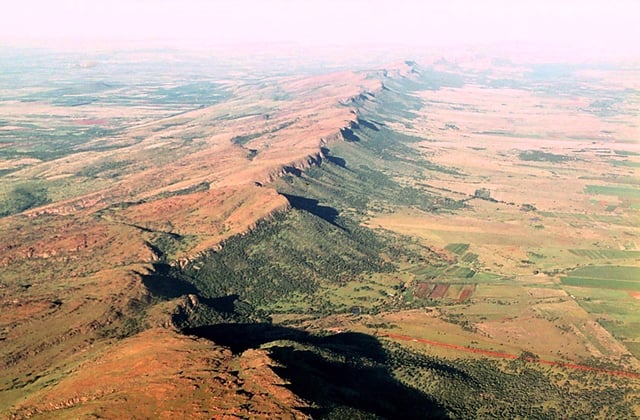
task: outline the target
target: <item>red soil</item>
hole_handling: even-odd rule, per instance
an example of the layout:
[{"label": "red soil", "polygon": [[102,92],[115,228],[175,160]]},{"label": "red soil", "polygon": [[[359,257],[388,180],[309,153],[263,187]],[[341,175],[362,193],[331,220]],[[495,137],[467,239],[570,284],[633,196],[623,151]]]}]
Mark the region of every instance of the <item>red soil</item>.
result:
[{"label": "red soil", "polygon": [[459,298],[459,302],[462,303],[466,301],[472,294],[474,290],[474,287],[470,285],[469,286],[465,286],[465,287],[461,293]]},{"label": "red soil", "polygon": [[[386,337],[397,340],[417,342],[438,347],[448,348],[460,351],[479,354],[486,356],[505,359],[517,359],[521,356],[512,353],[500,352],[478,349],[442,342],[430,340],[403,335],[387,333],[383,333],[378,336]],[[640,378],[640,373],[600,368],[564,362],[551,361],[534,358],[525,358],[526,361],[547,365],[564,367],[577,370],[588,371],[632,378]]]},{"label": "red soil", "polygon": [[450,285],[446,284],[437,284],[435,288],[433,290],[429,297],[432,298],[443,298],[448,290]]},{"label": "red soil", "polygon": [[414,296],[420,299],[423,299],[429,296],[434,287],[434,285],[433,284],[425,283],[421,283],[416,286],[413,292],[413,296]]}]

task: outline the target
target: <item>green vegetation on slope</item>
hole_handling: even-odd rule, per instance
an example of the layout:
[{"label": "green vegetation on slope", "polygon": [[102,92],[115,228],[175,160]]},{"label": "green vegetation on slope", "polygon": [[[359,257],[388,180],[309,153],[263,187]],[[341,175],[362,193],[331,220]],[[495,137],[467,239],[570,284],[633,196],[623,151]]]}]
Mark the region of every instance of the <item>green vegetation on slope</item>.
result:
[{"label": "green vegetation on slope", "polygon": [[373,127],[361,123],[359,129],[354,132],[358,137],[358,142],[340,142],[323,149],[326,158],[321,166],[311,168],[298,176],[288,175],[277,181],[276,186],[279,192],[298,195],[317,200],[337,209],[350,217],[360,219],[370,211],[387,212],[398,206],[412,206],[425,211],[450,211],[464,207],[465,202],[432,193],[411,179],[429,170],[456,174],[457,170],[434,164],[421,156],[407,144],[418,140],[409,136],[401,135],[385,127]]},{"label": "green vegetation on slope", "polygon": [[277,215],[273,221],[262,222],[251,234],[236,236],[225,242],[222,250],[209,252],[186,267],[181,273],[207,297],[219,297],[233,295],[256,306],[263,306],[294,293],[313,294],[322,282],[336,283],[352,280],[361,273],[390,271],[394,268],[379,256],[385,246],[384,242],[370,231],[353,224],[347,224],[343,228],[306,211],[293,209],[288,213]]},{"label": "green vegetation on slope", "polygon": [[[369,210],[391,210],[396,206],[413,206],[428,211],[451,211],[463,206],[463,202],[440,196],[416,186],[399,182],[399,178],[413,176],[426,167],[455,174],[454,169],[437,166],[418,155],[410,145],[419,139],[399,134],[387,127],[361,119],[350,130],[351,141],[339,142],[323,150],[325,157],[320,166],[286,175],[275,183],[276,189],[287,197],[293,209],[287,213],[276,215],[273,220],[261,222],[250,234],[236,236],[226,241],[221,250],[206,253],[174,274],[191,283],[205,299],[232,296],[266,312],[300,312],[326,314],[347,312],[357,296],[359,305],[373,310],[389,298],[389,289],[397,286],[391,280],[368,284],[368,289],[348,285],[354,296],[348,297],[340,289],[355,281],[359,282],[375,273],[387,273],[398,269],[388,261],[421,261],[426,265],[425,255],[430,252],[387,233],[376,233],[359,225]],[[465,267],[462,272],[450,272],[448,276],[469,278],[475,273]]]},{"label": "green vegetation on slope", "polygon": [[49,201],[46,187],[33,183],[29,183],[27,184],[19,185],[13,188],[3,196],[0,196],[0,217],[2,217],[17,213],[48,203]]}]

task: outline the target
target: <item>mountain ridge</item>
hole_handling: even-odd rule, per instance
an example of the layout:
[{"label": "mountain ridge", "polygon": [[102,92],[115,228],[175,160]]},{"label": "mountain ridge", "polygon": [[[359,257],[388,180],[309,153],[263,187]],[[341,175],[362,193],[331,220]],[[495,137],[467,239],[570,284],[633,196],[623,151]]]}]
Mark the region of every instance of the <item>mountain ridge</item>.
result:
[{"label": "mountain ridge", "polygon": [[[150,146],[177,151],[188,167],[222,153],[229,162],[230,171],[216,163],[214,176],[197,169],[189,181],[179,180],[165,169],[129,169],[131,163],[126,164],[123,175],[114,174],[116,183],[84,196],[70,197],[2,219],[3,230],[19,233],[0,249],[0,260],[10,279],[18,279],[25,271],[51,273],[46,287],[35,277],[28,283],[3,280],[5,295],[14,294],[14,299],[3,304],[2,312],[17,315],[4,321],[4,338],[3,355],[5,373],[3,405],[12,408],[13,416],[27,417],[41,410],[10,396],[27,392],[39,395],[65,382],[59,370],[74,372],[77,358],[73,353],[55,354],[57,347],[69,348],[98,357],[122,339],[146,330],[145,324],[172,326],[171,317],[155,314],[156,320],[145,320],[145,315],[158,302],[141,281],[142,273],[154,273],[152,264],[162,257],[174,265],[183,266],[206,250],[222,248],[225,238],[252,231],[258,222],[290,209],[290,203],[274,190],[263,186],[285,175],[300,172],[320,163],[325,158],[321,147],[344,139],[343,131],[358,119],[353,110],[332,102],[331,95],[354,97],[362,94],[359,88],[351,92],[354,82],[372,84],[361,73],[340,73],[321,77],[322,87],[317,91],[317,78],[297,80],[281,86],[301,96],[308,91],[317,97],[296,112],[312,112],[311,117],[295,118],[298,122],[276,133],[265,148],[258,137],[242,146],[232,144],[230,134],[217,134],[199,141],[194,154],[186,155],[174,147],[185,143],[181,138],[211,119],[208,114],[229,105],[225,104],[199,109],[131,128],[119,137],[139,138],[146,130],[146,136],[112,152],[83,152],[32,166],[15,173],[14,177],[29,176],[47,180],[79,172],[86,164],[126,153],[130,163],[133,156],[145,156],[162,166],[161,154],[149,155]],[[101,397],[70,397],[70,403],[47,403],[58,409],[79,406]],[[152,245],[169,234],[179,247],[167,253]],[[276,124],[282,118],[268,112],[268,121],[257,115],[249,118],[253,125]],[[5,382],[12,377],[30,376],[39,362],[37,380],[27,379],[25,384]],[[176,303],[173,309],[165,307],[160,313],[172,313],[193,304],[195,297]],[[180,193],[180,189],[187,189],[204,181],[209,186],[202,191]],[[48,228],[35,236],[30,228],[44,223]],[[250,160],[244,156],[255,143],[257,151]],[[56,292],[57,284],[65,284],[72,292]],[[280,144],[294,154],[290,158],[278,150]],[[157,183],[161,172],[169,175],[163,186]],[[39,338],[28,331],[49,331]],[[183,217],[192,228],[176,223]],[[208,228],[194,230],[203,220]],[[242,177],[233,174],[236,168],[242,168]],[[314,133],[302,143],[296,139],[310,134]],[[44,400],[51,399],[55,392],[50,390]],[[218,230],[217,234],[206,233],[212,227]],[[46,327],[55,322],[58,328]],[[37,312],[24,312],[28,307]],[[320,111],[323,117],[312,116]],[[91,362],[82,368],[91,369]]]}]

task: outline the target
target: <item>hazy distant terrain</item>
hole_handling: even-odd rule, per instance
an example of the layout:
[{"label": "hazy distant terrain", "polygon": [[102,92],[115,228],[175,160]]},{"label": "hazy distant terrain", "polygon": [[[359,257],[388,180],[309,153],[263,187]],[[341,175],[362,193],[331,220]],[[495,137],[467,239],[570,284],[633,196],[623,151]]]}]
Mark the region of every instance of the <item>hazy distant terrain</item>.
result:
[{"label": "hazy distant terrain", "polygon": [[406,61],[337,57],[325,62],[290,55],[276,59],[153,50],[90,54],[11,49],[0,67],[0,414],[10,417],[122,417],[134,412],[141,417],[405,418],[570,417],[625,418],[640,416],[640,129],[640,66],[627,63],[570,64],[542,63],[468,53],[452,58],[406,57]]}]

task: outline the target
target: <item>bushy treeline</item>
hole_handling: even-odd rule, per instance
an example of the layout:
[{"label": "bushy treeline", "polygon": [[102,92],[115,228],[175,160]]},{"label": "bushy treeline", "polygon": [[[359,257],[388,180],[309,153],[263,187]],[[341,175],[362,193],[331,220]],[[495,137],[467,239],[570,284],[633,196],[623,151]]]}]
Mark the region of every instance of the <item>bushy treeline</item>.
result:
[{"label": "bushy treeline", "polygon": [[521,359],[504,362],[486,359],[444,359],[415,352],[395,343],[388,343],[390,368],[402,382],[427,394],[444,406],[453,418],[635,418],[629,386],[630,379],[618,377],[602,377],[605,374],[574,370],[570,371],[559,368],[544,368]]}]

